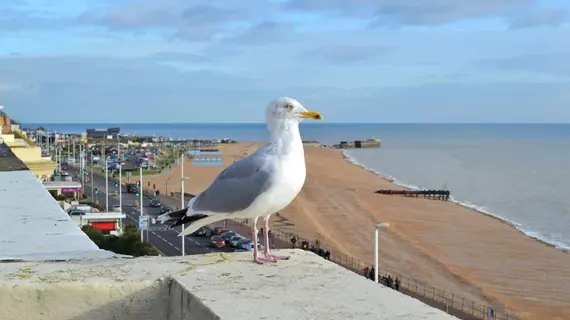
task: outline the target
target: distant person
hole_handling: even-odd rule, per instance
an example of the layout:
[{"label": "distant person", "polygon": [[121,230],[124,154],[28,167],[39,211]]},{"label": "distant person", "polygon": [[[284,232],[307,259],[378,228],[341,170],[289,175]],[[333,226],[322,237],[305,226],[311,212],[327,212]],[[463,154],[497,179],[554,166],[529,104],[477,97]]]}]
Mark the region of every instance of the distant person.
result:
[{"label": "distant person", "polygon": [[313,245],[312,245],[310,250],[311,252],[316,253],[317,250],[315,246]]},{"label": "distant person", "polygon": [[324,251],[324,257],[326,260],[330,260],[330,256],[331,254],[329,249],[326,249],[325,253]]},{"label": "distant person", "polygon": [[363,272],[364,278],[365,276],[368,280],[369,278],[369,267],[367,266],[362,270]]},{"label": "distant person", "polygon": [[369,270],[369,279],[374,280],[375,280],[375,268],[373,267],[372,266]]},{"label": "distant person", "polygon": [[160,195],[160,191],[158,190],[156,190],[156,196],[159,196]]},{"label": "distant person", "polygon": [[399,277],[396,277],[394,285],[395,290],[399,291],[400,285],[400,281]]},{"label": "distant person", "polygon": [[393,288],[393,279],[390,274],[387,279],[387,286],[391,288]]},{"label": "distant person", "polygon": [[318,253],[316,254],[322,257],[324,257],[324,250],[322,248],[318,248],[316,253]]},{"label": "distant person", "polygon": [[290,241],[291,241],[292,245],[293,250],[294,249],[296,248],[296,244],[297,240],[295,236],[293,236]]}]

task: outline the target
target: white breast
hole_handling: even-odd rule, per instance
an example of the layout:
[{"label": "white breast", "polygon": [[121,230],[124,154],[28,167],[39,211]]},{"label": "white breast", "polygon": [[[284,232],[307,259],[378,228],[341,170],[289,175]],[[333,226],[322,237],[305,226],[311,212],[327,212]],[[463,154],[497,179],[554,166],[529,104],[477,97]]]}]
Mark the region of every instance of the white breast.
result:
[{"label": "white breast", "polygon": [[306,176],[306,171],[304,153],[301,145],[300,152],[291,153],[286,156],[278,156],[275,165],[275,175],[272,184],[247,210],[243,214],[250,218],[264,216],[275,213],[282,210],[290,204],[300,192],[304,184]]}]

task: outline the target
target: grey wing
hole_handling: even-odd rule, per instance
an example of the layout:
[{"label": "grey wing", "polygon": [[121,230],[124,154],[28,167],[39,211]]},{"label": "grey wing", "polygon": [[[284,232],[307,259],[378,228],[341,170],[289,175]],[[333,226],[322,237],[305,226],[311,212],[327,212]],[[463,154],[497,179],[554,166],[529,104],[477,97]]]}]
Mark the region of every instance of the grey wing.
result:
[{"label": "grey wing", "polygon": [[206,190],[197,197],[192,208],[194,212],[207,211],[217,213],[230,213],[240,211],[249,207],[257,197],[268,189],[272,181],[271,171],[273,168],[269,162],[267,157],[262,154],[255,153],[247,157],[242,159],[234,163],[223,171]]}]

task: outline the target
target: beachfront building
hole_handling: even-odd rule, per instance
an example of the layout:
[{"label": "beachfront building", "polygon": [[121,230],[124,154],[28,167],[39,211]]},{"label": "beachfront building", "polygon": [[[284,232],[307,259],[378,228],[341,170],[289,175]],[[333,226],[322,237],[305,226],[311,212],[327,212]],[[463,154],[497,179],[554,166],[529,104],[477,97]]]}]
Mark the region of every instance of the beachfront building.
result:
[{"label": "beachfront building", "polygon": [[82,190],[81,182],[77,181],[42,181],[43,185],[50,194],[56,198],[63,195],[67,195],[71,198],[78,199]]},{"label": "beachfront building", "polygon": [[[36,177],[42,181],[46,181],[50,179],[56,167],[56,163],[48,157],[42,157],[42,152],[40,147],[27,137],[24,133],[20,131],[18,125],[14,126],[14,121],[0,109],[0,119],[1,139],[24,164],[33,172]],[[14,131],[13,128],[19,129]]]},{"label": "beachfront building", "polygon": [[81,228],[86,225],[90,225],[94,228],[99,229],[103,234],[119,236],[122,234],[122,226],[121,219],[125,219],[126,215],[120,212],[87,212],[83,213],[76,210],[77,211],[71,213],[71,219]]}]

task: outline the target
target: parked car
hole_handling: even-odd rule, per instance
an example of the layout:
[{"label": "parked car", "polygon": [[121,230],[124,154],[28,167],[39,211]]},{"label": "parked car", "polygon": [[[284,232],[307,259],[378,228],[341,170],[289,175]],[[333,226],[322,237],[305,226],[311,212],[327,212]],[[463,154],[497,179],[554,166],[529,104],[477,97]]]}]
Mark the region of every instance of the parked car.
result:
[{"label": "parked car", "polygon": [[237,248],[239,245],[239,241],[243,238],[235,234],[235,236],[230,237],[229,245],[234,248]]},{"label": "parked car", "polygon": [[112,211],[117,212],[121,212],[121,207],[118,205],[113,205],[112,210]]},{"label": "parked car", "polygon": [[210,238],[211,241],[210,242],[213,248],[224,248],[225,246],[225,242],[223,238],[221,236],[215,235]]},{"label": "parked car", "polygon": [[161,206],[160,201],[159,199],[155,198],[156,199],[152,199],[150,202],[150,206],[153,207],[159,207]]},{"label": "parked car", "polygon": [[[239,248],[249,251],[252,251],[253,249],[253,241],[249,239],[243,238],[239,241]],[[258,250],[260,250],[264,249],[263,245],[261,245],[258,241]]]},{"label": "parked car", "polygon": [[68,213],[70,216],[82,216],[87,214],[86,212],[81,210],[75,209],[71,210],[69,210]]},{"label": "parked car", "polygon": [[202,227],[198,229],[198,230],[191,234],[191,236],[198,237],[206,237],[210,238],[213,234],[213,232],[210,228],[204,227]]},{"label": "parked car", "polygon": [[163,214],[169,212],[174,210],[171,207],[167,206],[162,206],[161,209],[161,213]]},{"label": "parked car", "polygon": [[221,236],[224,232],[231,231],[227,228],[223,227],[215,227],[214,229],[214,233],[215,235],[219,235]]},{"label": "parked car", "polygon": [[224,240],[227,246],[228,244],[229,246],[231,237],[236,236],[238,235],[235,232],[231,231],[226,231],[221,235]]}]

